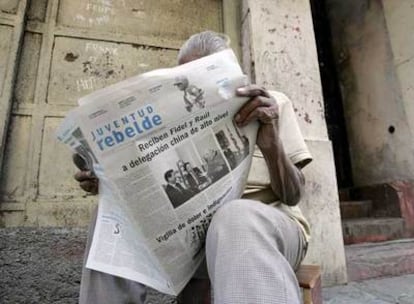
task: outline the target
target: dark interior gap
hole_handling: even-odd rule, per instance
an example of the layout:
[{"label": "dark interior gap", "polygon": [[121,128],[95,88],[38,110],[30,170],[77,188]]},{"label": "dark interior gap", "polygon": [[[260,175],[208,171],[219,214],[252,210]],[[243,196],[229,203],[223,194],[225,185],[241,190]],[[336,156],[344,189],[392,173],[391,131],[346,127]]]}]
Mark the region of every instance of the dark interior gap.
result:
[{"label": "dark interior gap", "polygon": [[329,138],[332,142],[335,162],[337,180],[339,189],[353,186],[351,161],[343,106],[337,70],[336,68],[331,41],[332,41],[329,19],[326,11],[325,0],[311,0],[311,5],[313,21],[322,85],[325,110],[325,115],[328,131]]}]

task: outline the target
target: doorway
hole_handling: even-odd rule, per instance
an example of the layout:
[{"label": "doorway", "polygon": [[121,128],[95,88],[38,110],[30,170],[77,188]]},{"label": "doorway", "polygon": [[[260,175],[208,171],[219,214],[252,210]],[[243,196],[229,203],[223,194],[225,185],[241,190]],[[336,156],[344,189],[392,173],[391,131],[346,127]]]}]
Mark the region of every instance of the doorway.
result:
[{"label": "doorway", "polygon": [[348,138],[344,113],[342,97],[332,48],[332,38],[324,0],[311,0],[311,4],[314,29],[317,47],[319,65],[324,99],[325,113],[329,139],[331,140],[333,148],[336,171],[337,181],[339,189],[348,188],[353,186],[352,170]]}]

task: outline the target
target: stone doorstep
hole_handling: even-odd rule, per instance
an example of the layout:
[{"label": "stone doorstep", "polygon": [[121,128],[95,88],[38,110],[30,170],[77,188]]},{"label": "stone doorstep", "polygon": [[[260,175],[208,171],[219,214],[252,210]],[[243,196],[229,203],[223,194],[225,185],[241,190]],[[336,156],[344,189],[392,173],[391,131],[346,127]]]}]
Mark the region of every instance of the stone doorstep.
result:
[{"label": "stone doorstep", "polygon": [[345,244],[351,244],[367,242],[378,242],[403,238],[414,238],[414,183],[407,181],[394,181],[382,184],[350,188],[340,189],[339,194],[341,201],[340,205],[344,240]]},{"label": "stone doorstep", "polygon": [[404,239],[377,243],[370,243],[349,245],[345,246],[345,252],[347,261],[348,281],[360,281],[374,278],[394,276],[398,276],[406,274],[414,274],[414,239]]},{"label": "stone doorstep", "polygon": [[342,219],[359,218],[368,217],[372,215],[372,211],[373,205],[371,200],[364,200],[352,201],[354,200],[348,201],[349,200],[345,201],[340,201],[340,207],[341,217]]},{"label": "stone doorstep", "polygon": [[345,244],[352,244],[368,242],[379,242],[391,240],[400,239],[405,237],[405,233],[404,220],[401,218],[359,218],[357,219],[346,219],[342,220],[342,225],[344,241]]},{"label": "stone doorstep", "polygon": [[348,189],[347,190],[350,200],[372,200],[372,216],[377,217],[401,217],[402,215],[400,206],[401,202],[401,196],[399,193],[401,192],[401,188],[413,188],[414,185],[410,183],[398,182],[397,181],[392,183],[388,183],[366,186],[356,187]]},{"label": "stone doorstep", "polygon": [[354,200],[354,199],[351,194],[351,192],[352,188],[341,188],[343,189],[338,189],[338,193],[339,199],[341,202],[344,201],[350,201]]}]

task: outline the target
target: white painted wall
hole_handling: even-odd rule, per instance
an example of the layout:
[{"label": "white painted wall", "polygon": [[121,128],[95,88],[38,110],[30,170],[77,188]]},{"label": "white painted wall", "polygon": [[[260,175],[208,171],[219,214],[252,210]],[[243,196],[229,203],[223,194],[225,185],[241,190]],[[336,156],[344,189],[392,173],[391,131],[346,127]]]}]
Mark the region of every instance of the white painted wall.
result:
[{"label": "white painted wall", "polygon": [[314,160],[304,171],[307,180],[306,191],[306,198],[299,204],[312,225],[312,238],[308,254],[304,263],[320,264],[323,269],[323,281],[325,285],[337,284],[346,282],[346,269],[337,191],[337,187],[331,143],[328,139],[324,113],[323,101],[311,12],[309,0],[278,0],[245,0],[242,17],[242,48],[246,71],[250,71],[258,84],[270,89],[282,91],[290,97],[294,105],[300,126],[313,156]]},{"label": "white painted wall", "polygon": [[[410,132],[408,140],[413,143],[414,125],[414,39],[414,2],[403,0],[383,0],[383,6],[388,35],[393,55],[393,64],[399,83],[402,99],[403,109]],[[413,163],[414,161],[414,148],[409,155]],[[411,179],[414,179],[414,172],[411,170]]]}]

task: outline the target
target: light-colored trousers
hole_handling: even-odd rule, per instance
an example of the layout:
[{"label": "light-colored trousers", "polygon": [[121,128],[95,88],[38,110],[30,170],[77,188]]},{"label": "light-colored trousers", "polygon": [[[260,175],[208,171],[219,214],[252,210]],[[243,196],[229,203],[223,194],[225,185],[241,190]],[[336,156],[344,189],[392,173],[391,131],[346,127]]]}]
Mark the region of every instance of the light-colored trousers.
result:
[{"label": "light-colored trousers", "polygon": [[[257,304],[261,303],[284,304],[297,304],[301,303],[300,291],[294,271],[299,265],[304,256],[306,247],[302,232],[297,224],[279,209],[251,200],[240,199],[229,202],[220,208],[213,217],[207,234],[206,247],[206,256],[208,272],[213,289],[214,303],[219,304]],[[90,303],[109,304],[144,303],[146,295],[146,288],[141,284],[124,279],[88,269],[83,267],[80,295],[80,304]],[[85,258],[88,254],[96,220],[96,213],[90,228]]]}]

